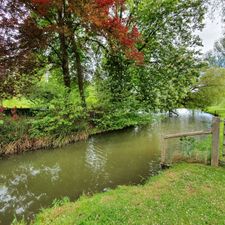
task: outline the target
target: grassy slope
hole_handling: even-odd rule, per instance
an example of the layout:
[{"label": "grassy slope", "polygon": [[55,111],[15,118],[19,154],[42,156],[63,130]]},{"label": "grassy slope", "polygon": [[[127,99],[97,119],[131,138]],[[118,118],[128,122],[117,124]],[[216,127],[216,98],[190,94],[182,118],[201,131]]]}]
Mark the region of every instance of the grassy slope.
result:
[{"label": "grassy slope", "polygon": [[180,224],[225,224],[225,168],[213,168],[208,166],[193,164],[179,164],[157,176],[152,178],[143,186],[133,186],[127,187],[123,186],[105,193],[97,194],[92,197],[83,197],[75,203],[66,203],[61,206],[55,206],[50,209],[46,209],[36,217],[34,224],[38,225],[41,224],[45,225],[50,224],[58,225],[83,224],[94,224],[98,225],[119,224],[165,224],[169,225]]}]

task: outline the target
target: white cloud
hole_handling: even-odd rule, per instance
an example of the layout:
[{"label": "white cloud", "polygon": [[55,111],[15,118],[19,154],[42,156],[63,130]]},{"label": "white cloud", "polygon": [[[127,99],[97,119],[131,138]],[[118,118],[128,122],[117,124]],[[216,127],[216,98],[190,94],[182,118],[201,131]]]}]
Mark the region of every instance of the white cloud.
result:
[{"label": "white cloud", "polygon": [[215,42],[223,36],[223,30],[222,19],[219,13],[220,12],[215,12],[214,18],[213,19],[208,17],[206,18],[205,23],[206,24],[205,27],[202,32],[198,32],[199,35],[202,40],[203,44],[202,52],[205,53],[210,50],[212,50]]}]

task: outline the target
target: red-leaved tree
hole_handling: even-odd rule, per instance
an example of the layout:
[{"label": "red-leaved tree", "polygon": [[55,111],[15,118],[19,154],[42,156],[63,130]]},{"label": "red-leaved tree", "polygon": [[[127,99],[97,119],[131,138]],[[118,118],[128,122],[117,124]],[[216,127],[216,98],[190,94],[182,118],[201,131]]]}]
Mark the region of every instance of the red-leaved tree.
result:
[{"label": "red-leaved tree", "polygon": [[105,48],[114,51],[122,48],[127,58],[135,61],[139,64],[143,63],[143,54],[137,50],[137,44],[141,39],[137,26],[130,27],[129,22],[130,18],[127,13],[124,0],[50,0],[2,0],[3,2],[0,7],[0,44],[2,47],[0,53],[0,68],[3,74],[11,75],[16,72],[29,73],[38,67],[43,66],[50,62],[43,61],[43,57],[37,57],[41,54],[46,56],[48,52],[48,59],[51,63],[56,64],[61,67],[65,86],[71,88],[71,73],[70,69],[72,64],[75,66],[76,74],[82,105],[86,107],[84,88],[84,69],[81,52],[85,50],[85,41],[93,41]]}]

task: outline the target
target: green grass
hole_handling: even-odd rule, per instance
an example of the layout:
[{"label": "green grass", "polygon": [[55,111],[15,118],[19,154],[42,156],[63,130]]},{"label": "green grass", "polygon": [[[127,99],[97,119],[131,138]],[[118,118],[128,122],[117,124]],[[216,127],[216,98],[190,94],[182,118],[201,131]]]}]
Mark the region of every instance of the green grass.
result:
[{"label": "green grass", "polygon": [[221,118],[225,118],[225,107],[220,105],[216,106],[212,106],[207,108],[207,112],[214,114],[218,114]]},{"label": "green grass", "polygon": [[195,225],[206,224],[225,224],[225,168],[215,168],[203,165],[193,164],[187,164],[183,163],[174,166],[170,169],[163,172],[159,175],[152,178],[143,186],[122,186],[108,192],[97,194],[92,197],[82,197],[77,201],[73,203],[63,203],[60,207],[58,203],[52,208],[43,210],[32,223],[36,225],[65,225],[75,224],[92,225],[108,225],[113,224],[117,225],[122,224],[126,225],[129,224],[141,225],[152,224],[160,225],[191,224]]},{"label": "green grass", "polygon": [[7,108],[11,108],[15,107],[20,108],[30,108],[34,106],[34,104],[30,101],[25,98],[11,98],[13,99],[4,100],[3,102],[3,106]]}]

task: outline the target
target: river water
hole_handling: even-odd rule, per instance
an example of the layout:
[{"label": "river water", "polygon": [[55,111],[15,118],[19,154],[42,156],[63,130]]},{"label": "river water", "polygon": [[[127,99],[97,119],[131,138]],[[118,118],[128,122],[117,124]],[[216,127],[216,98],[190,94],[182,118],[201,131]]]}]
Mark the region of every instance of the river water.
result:
[{"label": "river water", "polygon": [[93,136],[86,141],[83,141],[60,148],[52,150],[47,150],[25,153],[21,155],[17,155],[0,161],[0,223],[5,225],[10,224],[15,216],[19,219],[23,217],[29,220],[44,207],[50,207],[54,199],[59,199],[67,196],[72,200],[76,200],[81,194],[92,194],[97,192],[106,191],[110,188],[114,188],[119,185],[136,184],[143,183],[150,176],[154,175],[159,171],[161,136],[164,134],[204,129],[210,128],[212,116],[208,114],[197,111],[192,111],[181,109],[179,111],[179,117],[168,117],[162,120],[155,119],[153,124],[143,127],[136,127],[110,133]]}]

